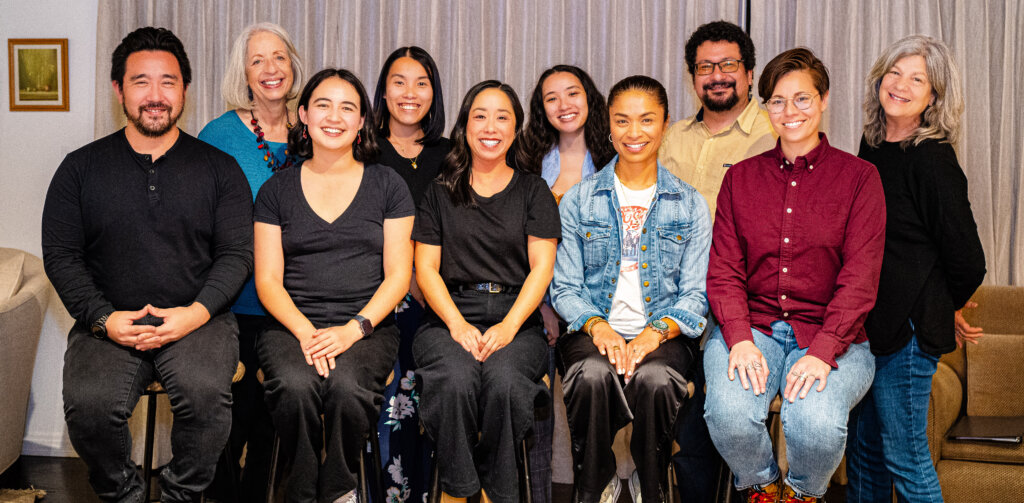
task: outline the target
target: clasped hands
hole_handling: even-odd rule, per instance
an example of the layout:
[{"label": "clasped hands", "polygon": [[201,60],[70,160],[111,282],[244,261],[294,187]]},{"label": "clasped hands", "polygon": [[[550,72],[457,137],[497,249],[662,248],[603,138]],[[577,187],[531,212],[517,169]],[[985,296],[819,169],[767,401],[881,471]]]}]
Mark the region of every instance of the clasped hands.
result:
[{"label": "clasped hands", "polygon": [[[170,308],[158,308],[148,304],[138,311],[115,311],[110,314],[105,323],[108,338],[119,344],[141,351],[156,349],[182,338],[206,323],[210,318],[210,314],[202,304],[195,302],[190,305]],[[148,315],[162,319],[162,323],[158,326],[134,323]]]},{"label": "clasped hands", "polygon": [[484,362],[495,352],[509,344],[513,339],[518,331],[518,327],[514,327],[504,321],[490,327],[483,334],[473,325],[463,320],[454,324],[449,330],[453,339],[457,342],[479,362]]},{"label": "clasped hands", "polygon": [[660,344],[660,335],[647,327],[629,343],[619,334],[613,330],[607,322],[601,321],[593,324],[590,330],[591,336],[594,344],[602,355],[607,357],[610,363],[616,370],[619,375],[624,375],[626,380],[631,378],[637,367],[648,354],[658,348]]},{"label": "clasped hands", "polygon": [[[766,392],[767,378],[770,372],[766,360],[761,352],[752,341],[740,341],[733,345],[729,355],[728,377],[731,382],[739,375],[741,384],[745,390],[752,390],[756,396]],[[792,403],[798,398],[803,399],[814,386],[815,381],[819,382],[816,391],[821,392],[826,388],[828,376],[831,370],[831,366],[815,356],[805,355],[798,360],[792,367],[786,377],[786,386],[782,397]]]},{"label": "clasped hands", "polygon": [[331,370],[336,368],[335,358],[346,351],[357,341],[364,337],[357,321],[353,319],[343,325],[316,329],[308,335],[298,338],[307,364],[313,366],[321,377],[327,378]]}]

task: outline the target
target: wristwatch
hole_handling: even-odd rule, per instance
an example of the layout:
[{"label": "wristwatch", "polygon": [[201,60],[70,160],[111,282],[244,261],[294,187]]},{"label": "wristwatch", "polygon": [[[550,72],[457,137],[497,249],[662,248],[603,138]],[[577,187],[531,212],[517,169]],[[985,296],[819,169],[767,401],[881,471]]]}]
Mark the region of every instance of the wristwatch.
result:
[{"label": "wristwatch", "polygon": [[362,333],[363,338],[368,337],[372,333],[374,329],[373,324],[369,320],[362,316],[357,314],[352,318],[357,322]]},{"label": "wristwatch", "polygon": [[657,319],[650,322],[648,325],[653,331],[659,334],[660,338],[659,345],[663,343],[668,339],[669,333],[669,327],[667,323],[661,319]]},{"label": "wristwatch", "polygon": [[105,339],[107,336],[107,330],[105,325],[111,313],[107,313],[99,318],[91,325],[90,329],[91,333],[95,338],[100,339]]}]

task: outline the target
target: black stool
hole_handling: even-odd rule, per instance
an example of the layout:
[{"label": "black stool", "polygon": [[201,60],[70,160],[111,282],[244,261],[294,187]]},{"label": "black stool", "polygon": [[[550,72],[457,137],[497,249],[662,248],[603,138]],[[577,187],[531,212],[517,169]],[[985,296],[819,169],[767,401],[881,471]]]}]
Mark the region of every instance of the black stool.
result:
[{"label": "black stool", "polygon": [[[160,382],[156,381],[147,386],[143,394],[147,397],[147,412],[145,428],[144,455],[142,468],[143,474],[143,485],[145,501],[149,502],[154,501],[150,496],[153,458],[153,450],[155,439],[156,401],[158,395],[167,393]],[[234,473],[230,441],[225,444],[219,463],[223,462],[231,483],[231,502],[238,503],[238,481]],[[232,377],[232,384],[239,382],[245,376],[245,366],[240,362],[236,366],[236,371]],[[205,502],[205,494],[200,494],[200,502]]]}]

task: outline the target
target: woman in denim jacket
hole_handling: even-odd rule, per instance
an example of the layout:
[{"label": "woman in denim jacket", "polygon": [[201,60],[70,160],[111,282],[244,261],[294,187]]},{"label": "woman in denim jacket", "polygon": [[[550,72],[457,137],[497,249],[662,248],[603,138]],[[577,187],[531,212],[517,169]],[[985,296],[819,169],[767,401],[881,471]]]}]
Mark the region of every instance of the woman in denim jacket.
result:
[{"label": "woman in denim jacket", "polygon": [[610,138],[618,154],[602,171],[569,189],[560,204],[563,239],[558,251],[551,293],[554,307],[570,326],[558,345],[564,369],[564,392],[571,433],[579,501],[616,501],[620,489],[611,445],[617,430],[634,420],[631,450],[637,469],[629,480],[633,500],[663,501],[663,474],[669,460],[672,425],[687,394],[685,374],[694,360],[697,339],[704,329],[707,307],[705,285],[711,234],[709,210],[703,196],[657,164],[657,152],[668,123],[667,98],[663,85],[648,77],[634,75],[616,84],[609,94]]}]

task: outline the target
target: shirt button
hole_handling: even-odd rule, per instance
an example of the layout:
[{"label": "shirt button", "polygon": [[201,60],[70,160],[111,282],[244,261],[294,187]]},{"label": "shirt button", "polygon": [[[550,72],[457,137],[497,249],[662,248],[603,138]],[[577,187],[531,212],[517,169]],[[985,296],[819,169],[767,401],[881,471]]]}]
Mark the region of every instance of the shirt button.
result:
[{"label": "shirt button", "polygon": [[646,245],[641,245],[641,251],[646,251],[647,248]]},{"label": "shirt button", "polygon": [[645,302],[651,302],[651,297],[647,296],[649,297],[645,297]]},{"label": "shirt button", "polygon": [[151,169],[149,170],[149,174],[155,174],[155,170]]},{"label": "shirt button", "polygon": [[616,278],[612,278],[614,279],[611,279],[611,283],[614,284],[616,283]]},{"label": "shirt button", "polygon": [[789,241],[789,238],[784,238],[784,243],[789,243],[790,239]]},{"label": "shirt button", "polygon": [[796,181],[792,181],[791,184],[791,186],[796,186],[797,184],[797,182]]},{"label": "shirt button", "polygon": [[789,315],[789,313],[788,312],[784,312],[783,315],[784,317],[788,317]]},{"label": "shirt button", "polygon": [[642,268],[646,269],[648,267],[647,263],[643,263],[641,266]]},{"label": "shirt button", "polygon": [[613,298],[613,294],[609,293],[611,294],[608,294],[608,298],[610,299]]},{"label": "shirt button", "polygon": [[616,265],[620,265],[620,261],[617,260],[616,263]]},{"label": "shirt button", "polygon": [[788,213],[792,213],[792,208],[787,208],[786,212]]},{"label": "shirt button", "polygon": [[587,232],[586,235],[587,238],[591,237],[591,232]]},{"label": "shirt button", "polygon": [[787,299],[787,295],[783,294],[782,296],[781,294],[781,298],[782,300],[786,300]]},{"label": "shirt button", "polygon": [[647,230],[646,228],[642,228],[642,233],[645,234],[646,234]]},{"label": "shirt button", "polygon": [[149,185],[149,190],[151,191],[155,191],[156,187],[151,185],[150,187]]},{"label": "shirt button", "polygon": [[604,310],[606,314],[609,313],[609,309],[607,308]]},{"label": "shirt button", "polygon": [[649,285],[649,281],[644,281],[643,284],[644,287],[648,287]]},{"label": "shirt button", "polygon": [[808,167],[809,170],[813,170],[814,166],[813,165],[809,165],[809,169]]},{"label": "shirt button", "polygon": [[788,268],[784,268],[786,267],[782,268],[782,272],[785,273],[789,272],[788,271]]},{"label": "shirt button", "polygon": [[653,312],[648,312],[648,317],[653,316]]}]

